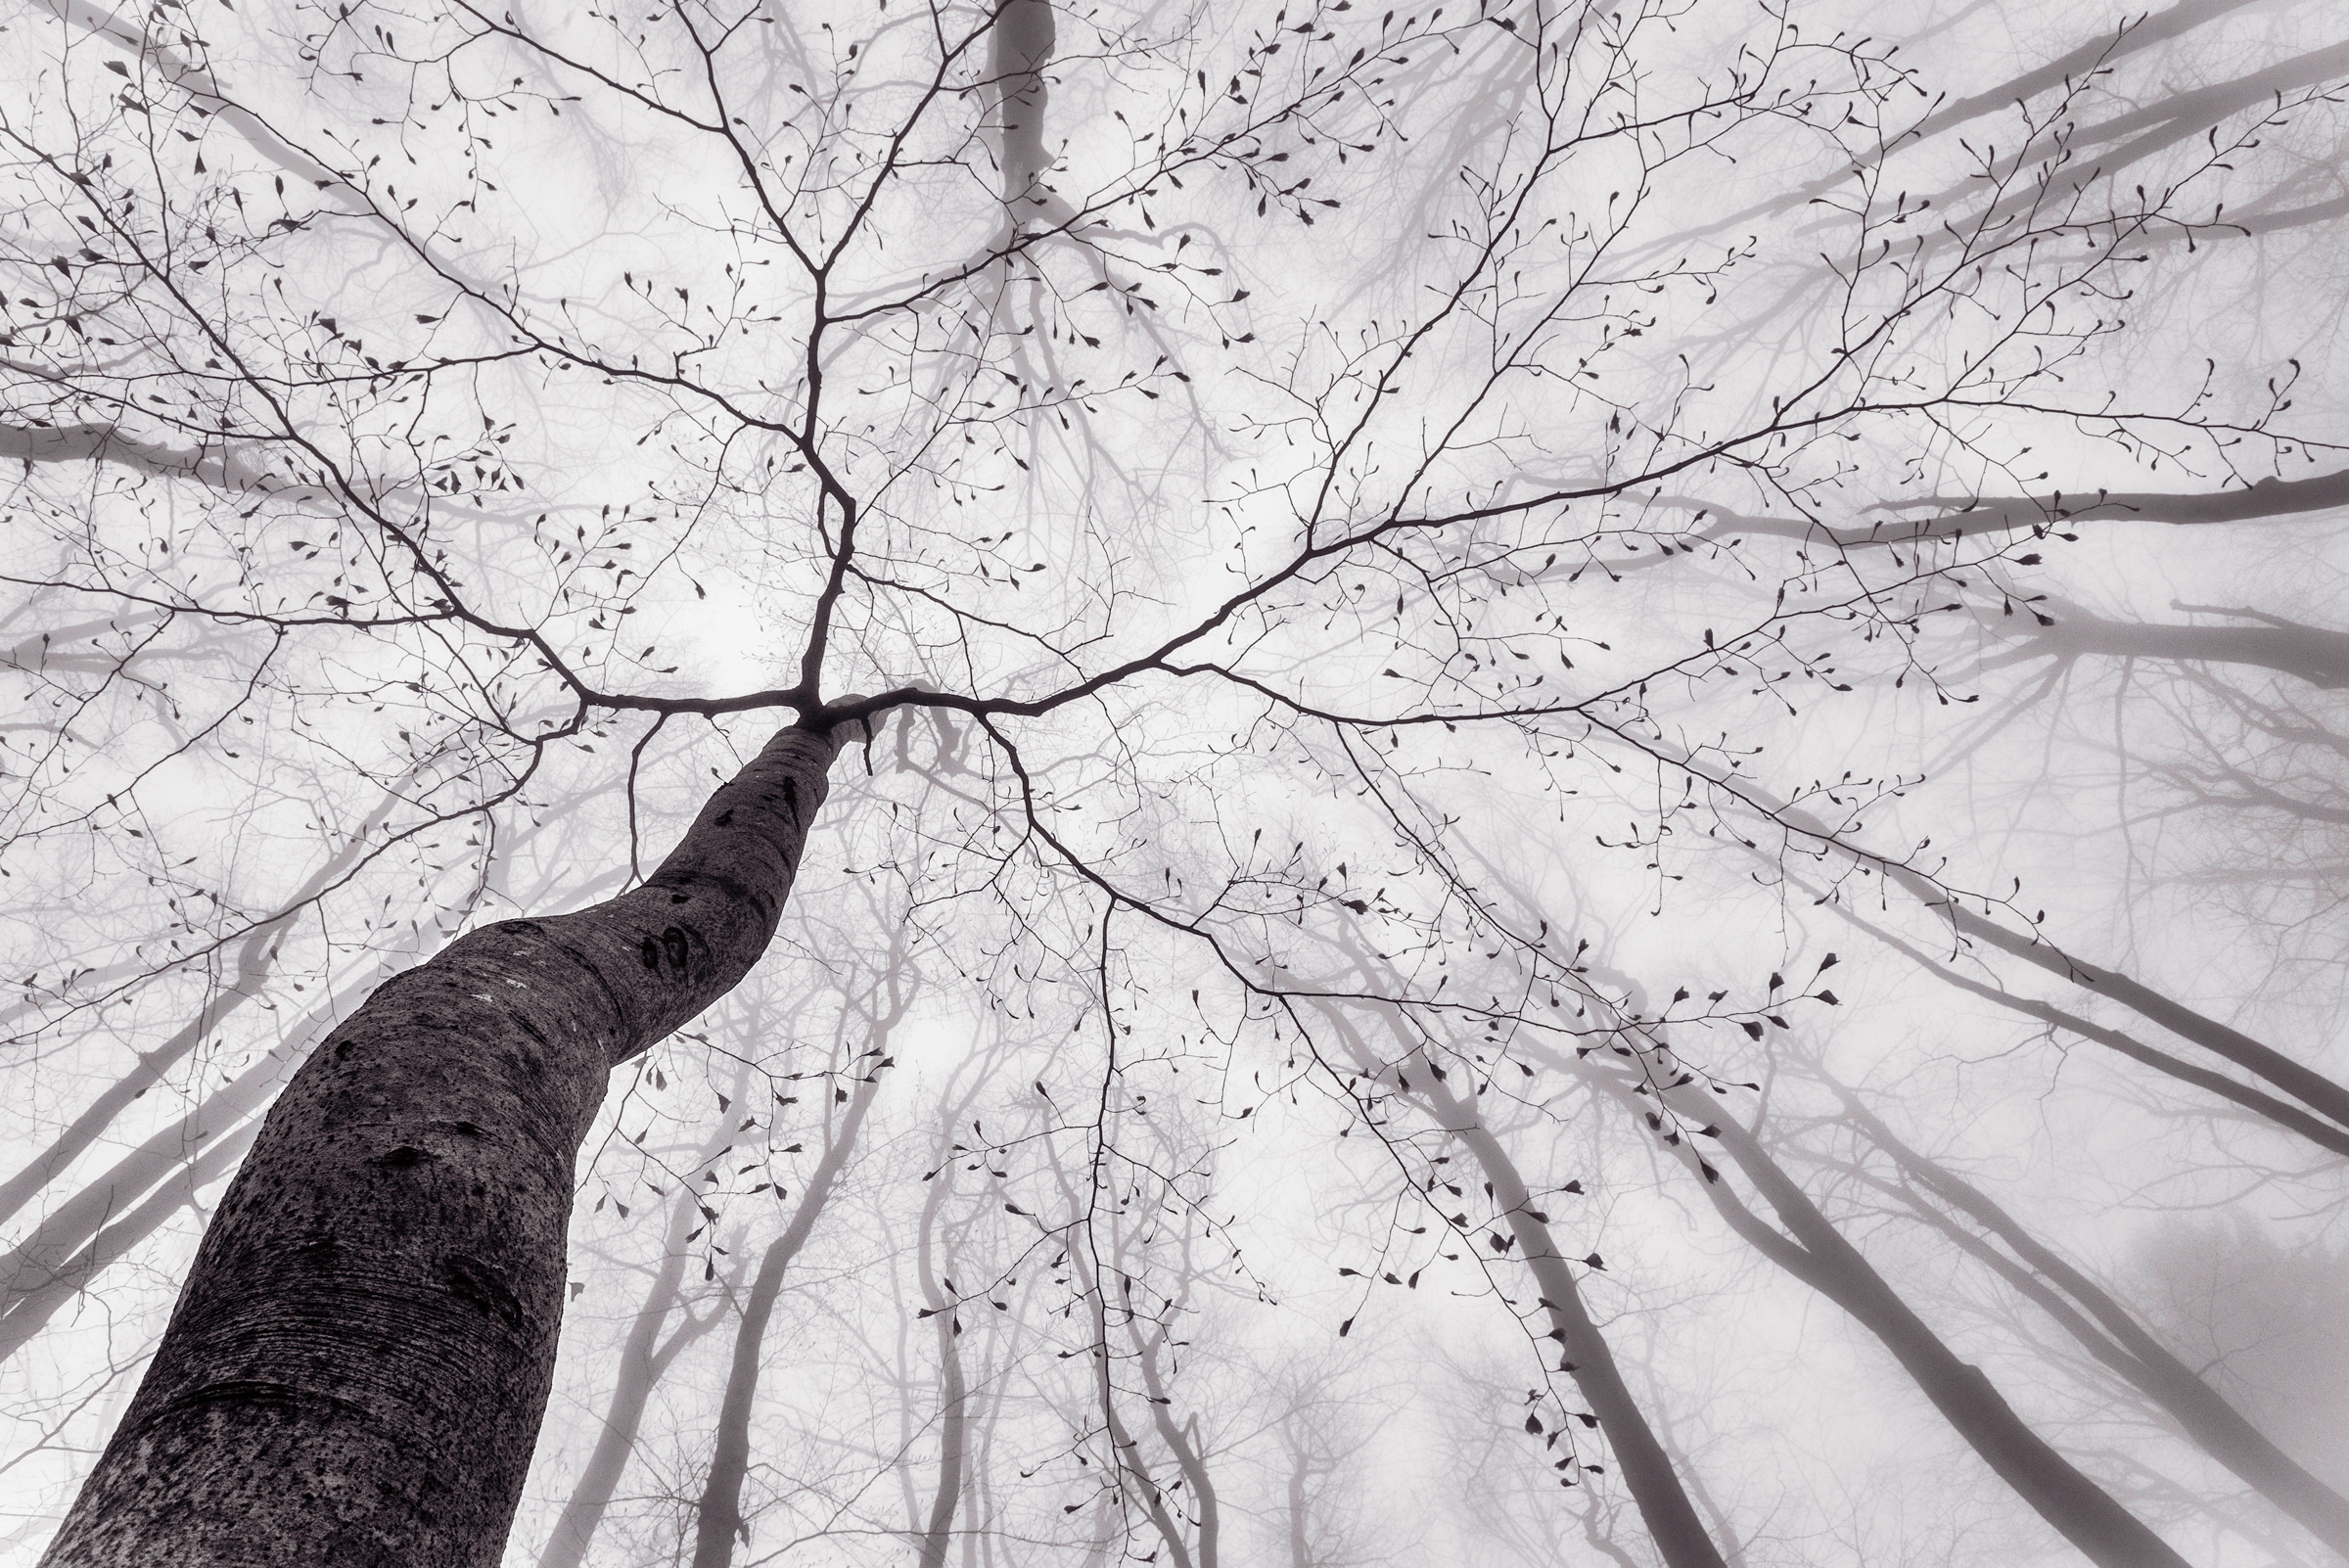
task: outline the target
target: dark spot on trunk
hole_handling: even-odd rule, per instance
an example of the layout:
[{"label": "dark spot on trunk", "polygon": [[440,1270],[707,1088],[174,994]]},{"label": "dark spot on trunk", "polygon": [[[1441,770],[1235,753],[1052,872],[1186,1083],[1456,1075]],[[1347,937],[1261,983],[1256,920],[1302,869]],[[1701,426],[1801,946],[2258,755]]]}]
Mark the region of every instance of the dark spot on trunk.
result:
[{"label": "dark spot on trunk", "polygon": [[666,927],[661,936],[662,947],[671,964],[681,972],[685,969],[690,953],[690,945],[686,935],[678,926]]},{"label": "dark spot on trunk", "polygon": [[442,1272],[453,1294],[487,1314],[498,1318],[512,1327],[520,1327],[526,1315],[522,1305],[489,1266],[470,1256],[454,1255],[443,1262]]},{"label": "dark spot on trunk", "polygon": [[409,1169],[435,1157],[428,1152],[412,1145],[403,1144],[374,1158],[370,1163],[395,1170]]},{"label": "dark spot on trunk", "polygon": [[346,1529],[337,1533],[326,1542],[322,1549],[321,1560],[341,1565],[345,1568],[398,1568],[398,1556],[380,1542]]},{"label": "dark spot on trunk", "polygon": [[801,825],[801,816],[799,807],[799,794],[795,780],[786,778],[782,783],[783,793],[795,828]]},{"label": "dark spot on trunk", "polygon": [[438,1128],[444,1128],[465,1136],[478,1138],[484,1135],[484,1129],[469,1121],[437,1121],[433,1125]]},{"label": "dark spot on trunk", "polygon": [[661,962],[661,945],[654,938],[647,936],[640,945],[640,958],[644,966],[649,970],[658,970]]},{"label": "dark spot on trunk", "polygon": [[730,826],[733,818],[733,813],[730,807],[714,819],[714,825],[719,827]]},{"label": "dark spot on trunk", "polygon": [[691,896],[681,893],[671,893],[670,901],[672,905],[689,901]]}]

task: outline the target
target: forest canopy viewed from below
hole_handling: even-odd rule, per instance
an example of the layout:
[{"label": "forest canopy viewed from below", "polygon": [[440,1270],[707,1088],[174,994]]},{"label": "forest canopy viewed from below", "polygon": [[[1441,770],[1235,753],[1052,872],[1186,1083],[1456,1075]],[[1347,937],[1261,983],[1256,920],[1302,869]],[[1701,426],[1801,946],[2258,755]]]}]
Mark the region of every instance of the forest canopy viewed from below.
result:
[{"label": "forest canopy viewed from below", "polygon": [[2349,15],[2324,0],[2028,6],[1998,0],[1456,0],[1445,5],[665,0],[624,13],[533,0],[21,0],[0,23],[0,1559],[50,1568],[1375,1567],[1777,1568],[2349,1563]]}]

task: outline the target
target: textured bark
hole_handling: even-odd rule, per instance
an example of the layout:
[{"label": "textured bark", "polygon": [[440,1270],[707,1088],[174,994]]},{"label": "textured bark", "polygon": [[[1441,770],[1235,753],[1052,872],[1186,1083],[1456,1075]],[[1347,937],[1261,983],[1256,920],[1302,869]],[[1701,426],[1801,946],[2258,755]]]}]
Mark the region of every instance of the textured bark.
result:
[{"label": "textured bark", "polygon": [[747,1527],[741,1511],[741,1495],[750,1460],[750,1420],[762,1361],[763,1337],[790,1263],[802,1251],[847,1162],[878,1086],[880,1068],[873,1065],[859,1083],[783,1234],[767,1247],[745,1302],[735,1341],[711,1466],[697,1514],[693,1568],[728,1568],[737,1537],[747,1540]]},{"label": "textured bark", "polygon": [[685,1023],[736,985],[770,942],[837,747],[830,734],[787,729],[709,801],[679,846],[642,887],[572,915],[499,922],[462,937],[433,960],[389,981],[312,1054],[280,1098],[210,1225],[154,1363],[43,1562],[53,1568],[199,1568],[221,1563],[247,1568],[490,1568],[500,1560],[549,1389],[566,1281],[566,1237],[576,1156],[615,1067]]},{"label": "textured bark", "polygon": [[[1985,1462],[2048,1522],[2100,1568],[2188,1568],[2187,1560],[2051,1447],[2018,1416],[1980,1368],[1965,1362],[1939,1337],[1825,1217],[1751,1133],[1730,1117],[1712,1123],[1716,1108],[1685,1089],[1664,1089],[1657,1097],[1695,1127],[1714,1126],[1723,1147],[1776,1214],[1788,1232],[1782,1235],[1747,1209],[1716,1179],[1704,1182],[1708,1195],[1730,1227],[1770,1259],[1839,1305],[1883,1344],[1925,1396]],[[1644,1112],[1631,1079],[1543,1050],[1539,1053]]]}]

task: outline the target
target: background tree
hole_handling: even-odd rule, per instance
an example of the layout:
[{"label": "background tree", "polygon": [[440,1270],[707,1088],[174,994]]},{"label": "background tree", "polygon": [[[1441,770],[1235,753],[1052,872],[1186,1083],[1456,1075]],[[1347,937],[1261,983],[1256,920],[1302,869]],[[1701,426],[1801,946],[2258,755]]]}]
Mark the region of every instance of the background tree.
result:
[{"label": "background tree", "polygon": [[[1391,1539],[1468,1556],[1485,1535],[1423,1437],[1470,1406],[1558,1481],[1553,1540],[1605,1560],[1818,1560],[2310,1557],[2319,1548],[2179,1436],[2043,1369],[2051,1341],[1959,1310],[1979,1256],[1849,1204],[1848,1174],[1779,1164],[1759,1134],[1845,1109],[1813,1066],[1899,1123],[2119,1309],[2136,1235],[2221,1207],[2323,1257],[2349,1130],[2331,907],[2337,378],[2340,35],[2324,5],[2189,0],[2146,15],[1612,0],[1426,10],[692,5],[619,15],[388,5],[107,12],[67,3],[17,18],[0,120],[0,436],[10,554],[0,857],[11,893],[9,1031],[11,1454],[51,1560],[486,1561],[826,1553],[990,1561],[1231,1560],[1267,1517],[1311,1523],[1267,1360],[1339,1355],[1327,1391],[1386,1412],[1344,1461]],[[1730,1181],[1748,1182],[1868,1333],[1831,1328],[1720,1223]],[[1538,1324],[1640,1369],[1570,1404]],[[1524,1371],[1464,1381],[1409,1347],[1463,1335]],[[1582,1323],[1541,1278],[1588,1248]],[[925,980],[901,1017],[872,999],[880,971]],[[2188,1346],[2191,1304],[2146,1330]]]}]

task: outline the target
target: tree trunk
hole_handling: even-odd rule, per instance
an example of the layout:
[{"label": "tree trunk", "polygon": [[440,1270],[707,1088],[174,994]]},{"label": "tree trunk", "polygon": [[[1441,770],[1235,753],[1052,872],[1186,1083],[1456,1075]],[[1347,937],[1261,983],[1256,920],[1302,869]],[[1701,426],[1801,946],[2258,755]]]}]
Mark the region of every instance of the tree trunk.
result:
[{"label": "tree trunk", "polygon": [[154,1049],[141,1053],[132,1069],[95,1097],[42,1151],[0,1186],[0,1221],[11,1217],[95,1142],[118,1115],[205,1042],[229,1016],[259,995],[275,965],[278,945],[303,911],[353,870],[371,847],[371,836],[398,805],[397,792],[389,792],[354,834],[311,875],[277,913],[249,929],[237,942],[233,973],[201,1006],[196,1017]]},{"label": "tree trunk", "polygon": [[693,1568],[728,1568],[737,1535],[748,1536],[739,1502],[750,1460],[750,1420],[761,1365],[763,1336],[790,1263],[804,1247],[855,1142],[862,1122],[877,1090],[880,1067],[873,1064],[858,1084],[783,1234],[767,1247],[746,1300],[735,1342],[711,1467],[697,1514]]},{"label": "tree trunk", "polygon": [[1128,1323],[1130,1337],[1134,1340],[1154,1425],[1191,1489],[1197,1510],[1197,1539],[1196,1561],[1199,1568],[1220,1568],[1221,1501],[1201,1447],[1195,1418],[1187,1434],[1174,1419],[1172,1403],[1158,1365],[1158,1353],[1166,1342],[1167,1330],[1162,1322],[1145,1342],[1136,1321],[1129,1316]]},{"label": "tree trunk", "polygon": [[925,1204],[917,1245],[917,1271],[928,1314],[938,1337],[942,1378],[941,1446],[939,1478],[919,1548],[918,1568],[944,1568],[954,1515],[963,1486],[968,1443],[968,1391],[958,1344],[959,1326],[954,1304],[941,1288],[933,1258],[938,1218],[954,1181],[954,1162],[948,1138]]},{"label": "tree trunk", "polygon": [[[1569,1268],[1544,1222],[1535,1217],[1533,1200],[1513,1160],[1482,1121],[1477,1106],[1455,1095],[1431,1074],[1414,1090],[1477,1160],[1539,1288],[1567,1370],[1606,1436],[1612,1453],[1661,1557],[1672,1568],[1726,1568],[1725,1561],[1616,1363],[1611,1351],[1582,1302]],[[1412,1064],[1424,1070],[1428,1065],[1422,1056]]]},{"label": "tree trunk", "polygon": [[566,1280],[566,1240],[576,1156],[616,1067],[694,1017],[739,982],[770,943],[838,746],[833,735],[791,727],[710,799],[679,846],[642,887],[571,915],[498,922],[459,939],[433,960],[389,981],[315,1051],[280,1097],[208,1230],[153,1364],[44,1560],[48,1568],[493,1568],[500,1560],[549,1391]]},{"label": "tree trunk", "polygon": [[[1879,1340],[1977,1454],[2050,1524],[2101,1568],[2188,1568],[2187,1560],[2055,1450],[2017,1415],[1980,1368],[1962,1360],[1916,1314],[1778,1166],[1756,1137],[1731,1116],[1711,1122],[1718,1109],[1685,1090],[1665,1088],[1655,1095],[1693,1127],[1713,1126],[1723,1147],[1780,1218],[1790,1235],[1781,1235],[1746,1209],[1715,1179],[1706,1180],[1708,1194],[1730,1226],[1777,1264],[1834,1301]],[[1580,1076],[1605,1088],[1634,1108],[1644,1110],[1624,1077],[1582,1062]],[[1656,1069],[1661,1083],[1680,1074],[1676,1065]],[[1536,1054],[1566,1066],[1556,1054],[1543,1049]]]},{"label": "tree trunk", "polygon": [[0,1361],[9,1359],[39,1335],[53,1317],[85,1290],[90,1280],[159,1229],[192,1202],[198,1189],[229,1173],[256,1137],[257,1122],[221,1131],[182,1171],[118,1219],[95,1232],[80,1251],[57,1263],[38,1283],[15,1296],[0,1322]]},{"label": "tree trunk", "polygon": [[[700,1205],[689,1179],[672,1204],[659,1267],[622,1348],[614,1389],[595,1444],[539,1558],[539,1568],[578,1568],[624,1473],[651,1392],[674,1357],[717,1320],[714,1309],[701,1321],[689,1316],[665,1343],[659,1337],[672,1309],[678,1306],[690,1235],[701,1220]],[[707,1166],[730,1145],[730,1122],[720,1120],[702,1149],[695,1170]],[[740,1100],[748,1065],[734,1084],[733,1099]]]},{"label": "tree trunk", "polygon": [[1904,1142],[1841,1084],[1831,1084],[1843,1100],[1849,1117],[1908,1174],[2008,1244],[2023,1262],[2077,1302],[2103,1331],[2025,1287],[2086,1348],[2166,1411],[2192,1442],[2349,1562],[2349,1500],[2284,1453],[2186,1363],[2160,1343],[2115,1299],[2047,1246],[1987,1194]]},{"label": "tree trunk", "polygon": [[69,1259],[127,1207],[187,1165],[195,1156],[212,1152],[202,1146],[263,1107],[289,1070],[289,1057],[299,1058],[328,1027],[341,1004],[355,999],[355,990],[332,999],[286,1036],[282,1042],[187,1112],[178,1122],[159,1130],[47,1214],[17,1245],[0,1257],[0,1311],[13,1312],[22,1299],[46,1290]]}]

